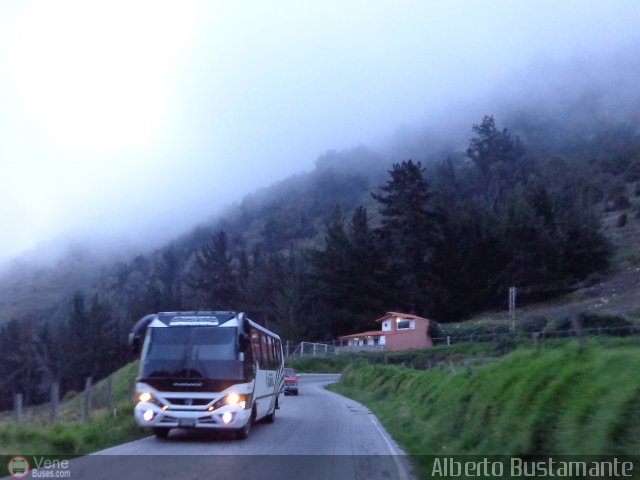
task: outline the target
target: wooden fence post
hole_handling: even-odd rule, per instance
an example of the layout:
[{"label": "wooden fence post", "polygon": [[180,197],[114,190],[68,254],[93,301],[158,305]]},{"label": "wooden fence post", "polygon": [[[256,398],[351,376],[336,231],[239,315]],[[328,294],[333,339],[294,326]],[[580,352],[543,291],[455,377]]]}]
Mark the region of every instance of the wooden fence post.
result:
[{"label": "wooden fence post", "polygon": [[23,415],[23,394],[21,393],[16,393],[14,397],[14,403],[16,418],[18,422],[22,421]]},{"label": "wooden fence post", "polygon": [[538,350],[540,349],[541,339],[540,332],[536,332],[532,333],[532,336],[535,348]]},{"label": "wooden fence post", "polygon": [[50,390],[50,422],[53,423],[57,420],[57,413],[59,405],[59,384],[55,381],[51,383]]},{"label": "wooden fence post", "polygon": [[84,404],[83,421],[88,421],[90,416],[92,404],[92,377],[88,377],[85,382],[84,399]]},{"label": "wooden fence post", "polygon": [[109,376],[106,381],[107,395],[106,402],[108,410],[111,411],[113,410],[113,393],[112,378],[113,377]]}]

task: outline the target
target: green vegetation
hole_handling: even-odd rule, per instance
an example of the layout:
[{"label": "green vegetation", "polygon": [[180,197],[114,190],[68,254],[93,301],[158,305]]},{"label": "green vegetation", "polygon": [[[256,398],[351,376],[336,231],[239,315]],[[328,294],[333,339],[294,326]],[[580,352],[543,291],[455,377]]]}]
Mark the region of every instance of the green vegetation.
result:
[{"label": "green vegetation", "polygon": [[106,408],[107,379],[95,385],[93,394],[94,408],[88,421],[82,421],[84,398],[83,394],[70,394],[68,399],[60,405],[57,422],[50,424],[47,410],[43,409],[27,413],[25,421],[18,423],[9,418],[0,419],[0,455],[57,455],[68,456],[85,454],[145,436],[145,431],[139,428],[133,418],[133,403],[131,399],[131,389],[137,370],[137,361],[117,371],[110,377],[112,382],[112,409]]},{"label": "green vegetation", "polygon": [[86,454],[144,436],[144,432],[136,425],[133,419],[133,410],[131,404],[119,404],[116,417],[110,412],[105,411],[95,412],[90,421],[85,422],[79,421],[60,422],[46,426],[40,426],[32,423],[12,424],[5,422],[0,422],[0,436],[1,454],[6,455],[24,454],[33,455],[61,455],[66,456]]},{"label": "green vegetation", "polygon": [[[246,199],[217,217],[154,252],[96,269],[78,267],[87,259],[80,253],[57,266],[60,276],[47,272],[15,276],[20,288],[0,280],[0,411],[13,408],[13,392],[22,392],[25,406],[48,402],[47,384],[58,381],[63,395],[82,389],[87,376],[98,380],[134,359],[126,347],[126,337],[133,321],[150,312],[204,308],[246,311],[250,318],[268,326],[289,341],[331,341],[341,335],[375,328],[373,320],[388,310],[405,311],[438,320],[448,336],[461,336],[465,331],[485,341],[509,329],[503,321],[461,327],[449,324],[490,309],[504,308],[509,286],[518,286],[518,308],[538,300],[556,298],[586,284],[595,288],[585,298],[596,300],[598,282],[621,264],[613,249],[637,248],[639,189],[640,142],[635,124],[598,122],[586,132],[576,132],[556,114],[544,119],[524,113],[509,120],[511,130],[500,126],[491,115],[472,126],[467,148],[434,149],[419,141],[421,151],[383,156],[363,148],[328,153],[319,158],[315,170],[283,181]],[[548,325],[566,330],[574,316],[548,317]],[[610,296],[607,314],[627,314],[616,307],[632,300]],[[536,331],[543,318],[529,322],[526,333]],[[599,328],[607,329],[608,321],[595,320]],[[616,223],[624,212],[628,218],[623,226]],[[44,293],[39,301],[32,291]],[[23,307],[4,308],[17,302]]]},{"label": "green vegetation", "polygon": [[305,357],[287,360],[286,366],[293,368],[299,373],[339,373],[356,360],[362,358],[362,356],[356,355],[336,355],[330,356]]},{"label": "green vegetation", "polygon": [[640,450],[640,375],[640,347],[631,345],[630,339],[610,338],[603,343],[610,345],[626,342],[627,346],[607,349],[600,340],[589,341],[586,347],[580,349],[574,340],[549,340],[550,347],[537,351],[530,348],[521,348],[488,364],[470,369],[436,368],[425,372],[399,366],[359,362],[346,369],[340,382],[333,389],[367,405],[378,417],[398,443],[425,468],[430,459],[419,455],[441,455],[464,454],[544,455],[635,454]]}]

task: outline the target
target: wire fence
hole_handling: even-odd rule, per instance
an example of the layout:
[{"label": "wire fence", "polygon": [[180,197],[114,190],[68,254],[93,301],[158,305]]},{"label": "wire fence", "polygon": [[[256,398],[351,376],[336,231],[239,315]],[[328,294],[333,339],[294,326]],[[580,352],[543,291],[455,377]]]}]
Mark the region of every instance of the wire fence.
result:
[{"label": "wire fence", "polygon": [[[60,399],[60,389],[57,382],[52,382],[49,389],[49,402],[31,406],[25,404],[23,395],[19,393],[14,394],[14,405],[13,410],[0,412],[0,420],[35,423],[43,425],[55,423],[61,417],[67,421],[88,421],[95,411],[108,411],[115,417],[118,413],[116,406],[119,395],[114,390],[113,382],[111,377],[107,377],[104,381],[94,384],[92,378],[88,377],[85,383],[85,389],[81,392],[69,392],[64,399]],[[127,398],[133,398],[135,384],[131,382],[126,393]]]},{"label": "wire fence", "polygon": [[[505,332],[501,331],[441,336],[430,339],[435,347],[468,344],[486,344],[492,341],[495,345],[473,354],[473,349],[462,349],[436,348],[395,352],[385,351],[383,345],[345,346],[334,345],[328,342],[284,342],[284,351],[286,359],[351,355],[368,362],[401,365],[421,370],[446,367],[454,372],[461,368],[469,370],[490,361],[497,356],[505,355],[521,345],[530,342],[536,348],[542,348],[546,343],[556,339],[574,338],[582,344],[590,337],[628,337],[628,344],[640,346],[640,326],[633,324],[607,327],[603,326],[583,328],[578,321],[572,328],[566,328],[549,330]],[[59,387],[55,382],[50,385],[49,402],[36,406],[24,406],[22,394],[16,394],[14,400],[14,409],[10,411],[0,412],[0,420],[27,421],[43,424],[54,423],[61,415],[67,420],[87,421],[95,410],[107,410],[117,414],[115,406],[122,392],[114,392],[111,378],[107,377],[104,381],[94,384],[91,378],[87,378],[84,391],[65,395],[64,408]],[[133,398],[134,386],[133,382],[123,394],[128,398]]]},{"label": "wire fence", "polygon": [[[444,367],[454,372],[462,368],[470,371],[474,368],[512,351],[520,346],[528,344],[539,350],[548,342],[550,347],[555,340],[574,338],[579,344],[583,344],[591,337],[607,337],[613,339],[618,338],[626,344],[640,347],[640,326],[634,324],[621,326],[582,328],[578,322],[574,328],[552,329],[545,329],[538,331],[529,331],[474,333],[437,337],[432,339],[435,348],[430,348],[411,351],[385,351],[381,345],[342,347],[329,344],[327,348],[312,350],[301,348],[293,348],[294,355],[288,358],[297,358],[313,356],[323,357],[353,355],[353,361],[360,359],[370,363],[379,363],[401,365],[420,370]],[[450,346],[467,344],[470,348],[446,348]],[[611,345],[619,345],[620,342],[612,341]],[[475,343],[480,348],[472,348]],[[305,344],[312,345],[311,341]]]},{"label": "wire fence", "polygon": [[[583,329],[574,329],[532,332],[528,334],[500,333],[475,334],[444,337],[435,339],[442,345],[450,345],[474,342],[491,348],[477,349],[464,349],[444,348],[424,349],[417,351],[395,352],[385,352],[380,354],[364,351],[360,354],[367,363],[381,363],[393,365],[400,365],[419,370],[425,370],[435,368],[445,368],[454,373],[463,369],[470,372],[475,368],[491,361],[500,356],[508,354],[520,346],[529,342],[537,349],[542,349],[547,341],[552,347],[555,340],[573,338],[583,345],[589,337],[600,337],[618,338],[619,341],[606,342],[602,345],[618,346],[623,342],[628,345],[640,348],[640,328],[636,326],[626,327],[603,327]],[[488,346],[487,342],[494,342],[494,345]]]},{"label": "wire fence", "polygon": [[285,358],[292,358],[310,356],[321,356],[335,353],[335,347],[332,343],[308,342],[303,342],[295,343],[297,342],[284,341],[284,354]]},{"label": "wire fence", "polygon": [[543,329],[539,331],[517,332],[508,332],[470,333],[465,335],[451,336],[445,336],[432,338],[434,345],[443,344],[450,345],[458,343],[497,341],[503,339],[520,339],[529,337],[533,339],[545,340],[544,339],[591,336],[631,336],[640,334],[640,327],[636,325],[623,325],[625,326],[582,328],[553,329],[555,330]]}]

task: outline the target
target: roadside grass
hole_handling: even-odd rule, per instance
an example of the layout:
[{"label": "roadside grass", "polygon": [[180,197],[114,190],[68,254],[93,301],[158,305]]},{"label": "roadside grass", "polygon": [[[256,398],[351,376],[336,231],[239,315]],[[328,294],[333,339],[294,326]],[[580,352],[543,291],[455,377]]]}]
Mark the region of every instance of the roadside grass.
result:
[{"label": "roadside grass", "polygon": [[[457,366],[469,363],[473,366],[488,363],[515,350],[523,348],[534,348],[535,343],[530,337],[521,334],[512,337],[506,336],[497,340],[460,342],[449,345],[436,345],[430,348],[409,350],[400,352],[357,352],[336,355],[332,354],[328,355],[292,358],[286,361],[286,366],[293,368],[300,373],[340,373],[355,363],[362,362],[377,364],[392,364],[412,366],[422,370],[430,368],[429,366]],[[583,338],[586,346],[599,346],[605,348],[615,348],[627,346],[640,347],[640,335],[619,336],[598,335]],[[553,349],[564,348],[570,345],[578,345],[578,339],[573,336],[557,338],[540,338],[538,349]]]},{"label": "roadside grass", "polygon": [[50,423],[48,419],[48,411],[47,407],[37,409],[21,422],[6,418],[0,421],[0,455],[56,455],[65,456],[82,455],[149,435],[144,430],[138,427],[133,418],[133,402],[131,396],[131,389],[137,370],[137,362],[133,362],[114,373],[111,377],[112,393],[111,409],[107,407],[106,395],[107,389],[107,378],[94,385],[93,398],[94,407],[88,421],[83,421],[84,396],[80,394],[68,395],[66,401],[61,402],[56,423]]},{"label": "roadside grass", "polygon": [[538,350],[525,347],[485,365],[471,369],[436,368],[422,371],[394,365],[383,365],[358,362],[346,369],[340,382],[330,388],[365,404],[376,414],[389,432],[409,455],[413,455],[421,471],[426,475],[431,460],[427,455],[605,455],[637,455],[640,445],[640,347],[619,345],[613,348],[592,342],[581,348],[574,341],[551,342],[555,347]]},{"label": "roadside grass", "polygon": [[300,373],[340,373],[351,364],[354,362],[368,358],[373,358],[377,359],[384,358],[378,353],[355,353],[351,354],[331,355],[302,357],[289,359],[285,362],[285,366],[293,368]]}]

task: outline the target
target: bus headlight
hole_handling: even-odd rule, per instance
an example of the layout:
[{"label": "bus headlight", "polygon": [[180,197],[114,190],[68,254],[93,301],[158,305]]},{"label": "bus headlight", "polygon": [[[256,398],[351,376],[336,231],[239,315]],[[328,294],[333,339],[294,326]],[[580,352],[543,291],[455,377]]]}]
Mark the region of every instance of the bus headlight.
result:
[{"label": "bus headlight", "polygon": [[215,410],[225,405],[229,405],[231,406],[236,405],[243,409],[247,408],[249,397],[249,395],[243,394],[239,394],[234,392],[227,395],[223,398],[214,404],[212,409]]},{"label": "bus headlight", "polygon": [[152,421],[154,417],[154,413],[153,410],[149,409],[148,409],[144,411],[143,415],[143,419],[148,422]]},{"label": "bus headlight", "polygon": [[151,403],[163,408],[163,410],[165,406],[164,403],[155,398],[150,392],[142,392],[138,394],[138,398],[139,402],[144,403]]},{"label": "bus headlight", "polygon": [[233,413],[232,413],[228,411],[221,416],[222,420],[225,424],[229,424],[233,419]]},{"label": "bus headlight", "polygon": [[225,399],[225,403],[228,405],[237,405],[241,407],[239,408],[245,409],[246,407],[246,395],[241,395],[236,393],[232,393],[228,395],[227,395]]},{"label": "bus headlight", "polygon": [[140,393],[138,398],[140,402],[149,402],[152,400],[153,396],[148,392],[144,392]]}]

